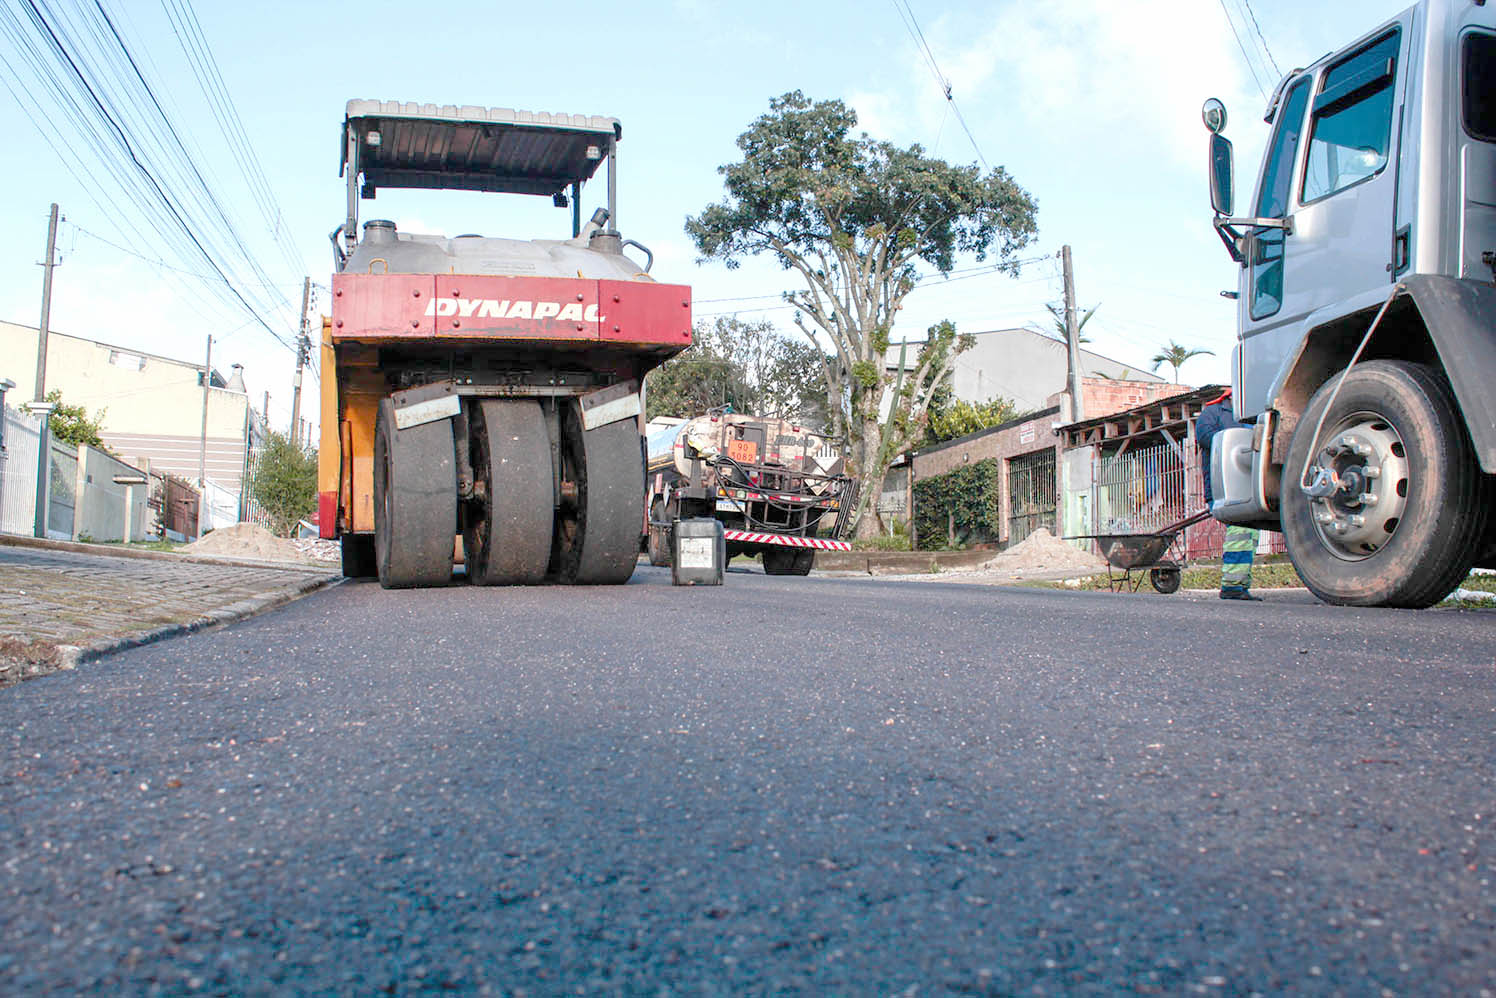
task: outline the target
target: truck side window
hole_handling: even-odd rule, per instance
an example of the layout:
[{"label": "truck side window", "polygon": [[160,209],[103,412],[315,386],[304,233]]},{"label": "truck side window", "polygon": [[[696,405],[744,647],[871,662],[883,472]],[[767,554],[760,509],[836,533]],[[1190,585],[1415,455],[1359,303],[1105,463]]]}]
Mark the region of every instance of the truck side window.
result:
[{"label": "truck side window", "polygon": [[[1296,158],[1303,127],[1310,82],[1307,78],[1299,81],[1289,90],[1280,107],[1269,157],[1263,175],[1255,213],[1259,218],[1280,218],[1286,215]],[[1265,318],[1277,312],[1282,302],[1284,232],[1280,229],[1260,229],[1253,232],[1251,255],[1251,286],[1250,315],[1254,320]]]},{"label": "truck side window", "polygon": [[1463,48],[1463,115],[1465,128],[1472,137],[1488,142],[1496,141],[1496,36],[1473,32],[1465,38]]},{"label": "truck side window", "polygon": [[1388,162],[1393,108],[1395,72],[1401,34],[1395,30],[1326,70],[1313,110],[1309,151],[1305,173],[1302,202],[1306,204],[1336,193],[1379,173]]}]

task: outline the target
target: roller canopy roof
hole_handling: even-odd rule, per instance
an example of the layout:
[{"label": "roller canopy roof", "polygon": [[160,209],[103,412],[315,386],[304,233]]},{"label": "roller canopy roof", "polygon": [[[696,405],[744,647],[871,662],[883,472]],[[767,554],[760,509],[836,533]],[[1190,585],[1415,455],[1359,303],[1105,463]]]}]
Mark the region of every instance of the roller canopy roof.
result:
[{"label": "roller canopy roof", "polygon": [[366,198],[381,187],[467,190],[544,195],[553,195],[592,177],[622,133],[618,120],[609,117],[528,112],[499,108],[353,100],[347,104],[343,138],[342,165],[363,173]]}]

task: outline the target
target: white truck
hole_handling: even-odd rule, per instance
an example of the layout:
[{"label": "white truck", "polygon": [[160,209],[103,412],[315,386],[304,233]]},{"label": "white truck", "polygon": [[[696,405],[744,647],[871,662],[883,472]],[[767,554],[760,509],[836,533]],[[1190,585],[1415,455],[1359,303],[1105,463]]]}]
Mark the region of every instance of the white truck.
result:
[{"label": "white truck", "polygon": [[1474,566],[1496,567],[1496,399],[1490,382],[1496,371],[1496,6],[1473,0],[1423,0],[1348,45],[1283,78],[1269,102],[1265,120],[1272,126],[1249,215],[1233,218],[1233,167],[1222,102],[1207,100],[1203,117],[1211,133],[1210,180],[1216,230],[1239,267],[1238,334],[1232,373],[1235,414],[1250,425],[1222,431],[1212,450],[1213,515],[1220,521],[1282,530],[1292,563],[1309,588],[1327,603],[1424,608],[1447,596]]}]

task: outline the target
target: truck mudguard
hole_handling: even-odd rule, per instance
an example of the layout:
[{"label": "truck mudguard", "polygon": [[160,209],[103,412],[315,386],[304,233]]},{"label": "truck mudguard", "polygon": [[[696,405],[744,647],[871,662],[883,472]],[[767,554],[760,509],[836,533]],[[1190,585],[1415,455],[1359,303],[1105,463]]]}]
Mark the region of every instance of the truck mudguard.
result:
[{"label": "truck mudguard", "polygon": [[1475,453],[1484,472],[1496,474],[1496,396],[1487,378],[1496,367],[1496,286],[1487,283],[1428,275],[1409,275],[1402,280],[1423,319],[1460,406]]}]

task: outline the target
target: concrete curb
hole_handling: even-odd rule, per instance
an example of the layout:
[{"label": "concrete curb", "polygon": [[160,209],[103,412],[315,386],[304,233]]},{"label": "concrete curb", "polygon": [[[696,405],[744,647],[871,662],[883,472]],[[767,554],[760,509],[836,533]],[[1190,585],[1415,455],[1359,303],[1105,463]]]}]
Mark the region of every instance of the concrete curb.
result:
[{"label": "concrete curb", "polygon": [[58,671],[69,670],[116,652],[155,643],[170,638],[240,621],[294,601],[318,590],[339,584],[344,580],[339,576],[324,573],[324,576],[299,583],[289,592],[284,591],[246,599],[187,622],[169,625],[125,637],[97,642],[84,646],[58,645]]},{"label": "concrete curb", "polygon": [[896,574],[930,574],[949,569],[973,568],[997,556],[1001,552],[991,549],[974,549],[961,551],[918,551],[914,552],[890,551],[817,552],[815,571],[847,572],[871,575]]},{"label": "concrete curb", "polygon": [[45,539],[9,534],[0,534],[0,545],[113,557],[209,564],[229,567],[266,568],[322,575],[333,574],[333,569],[305,562],[285,562],[127,548],[112,545]]}]

